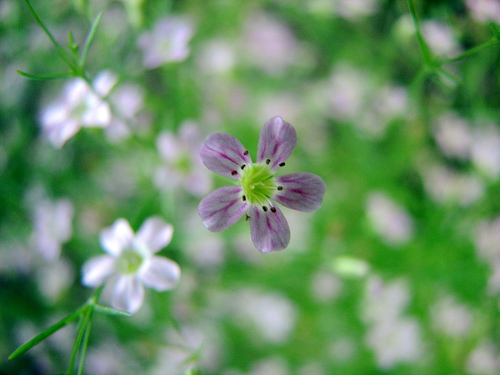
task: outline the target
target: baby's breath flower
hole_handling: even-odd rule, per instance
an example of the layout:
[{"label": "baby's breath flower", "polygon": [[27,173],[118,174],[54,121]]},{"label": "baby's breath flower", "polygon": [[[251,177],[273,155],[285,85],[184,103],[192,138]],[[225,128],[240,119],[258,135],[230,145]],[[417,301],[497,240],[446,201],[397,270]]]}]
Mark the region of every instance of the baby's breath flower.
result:
[{"label": "baby's breath flower", "polygon": [[172,289],[176,284],[180,276],[180,267],[170,259],[153,255],[171,242],[173,227],[158,217],[151,217],[144,222],[136,236],[126,219],[119,219],[109,228],[104,229],[101,233],[100,240],[102,246],[109,255],[103,255],[92,258],[83,265],[83,284],[90,287],[98,287],[114,276],[115,282],[111,303],[114,308],[132,313],[136,312],[142,304],[144,296],[144,285],[162,291]]},{"label": "baby's breath flower", "polygon": [[324,181],[317,175],[310,173],[296,173],[275,177],[277,170],[283,167],[294,148],[297,140],[295,128],[277,115],[267,122],[262,129],[258,145],[257,162],[253,163],[249,153],[235,137],[224,133],[215,133],[209,136],[200,149],[200,154],[205,166],[213,172],[238,181],[238,185],[219,188],[203,199],[199,206],[199,213],[205,226],[211,231],[218,232],[226,229],[237,222],[245,214],[250,223],[252,241],[258,250],[265,253],[286,248],[290,239],[290,231],[287,221],[279,207],[275,203],[280,203],[286,207],[300,211],[314,211],[320,208],[326,188]]}]

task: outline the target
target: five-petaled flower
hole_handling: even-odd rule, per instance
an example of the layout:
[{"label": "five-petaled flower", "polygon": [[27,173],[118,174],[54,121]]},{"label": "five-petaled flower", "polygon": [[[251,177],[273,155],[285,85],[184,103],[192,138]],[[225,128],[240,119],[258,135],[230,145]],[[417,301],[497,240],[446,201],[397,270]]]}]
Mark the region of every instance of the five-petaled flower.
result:
[{"label": "five-petaled flower", "polygon": [[219,188],[206,197],[200,202],[198,210],[204,224],[211,231],[218,232],[226,229],[234,224],[244,215],[249,220],[252,240],[258,250],[265,253],[286,248],[290,239],[290,231],[287,221],[279,207],[275,203],[300,211],[314,211],[320,207],[326,188],[324,181],[317,175],[310,173],[296,173],[275,177],[275,172],[283,166],[295,147],[297,139],[295,128],[277,115],[265,124],[260,135],[256,163],[252,163],[252,159],[243,145],[233,136],[223,133],[214,133],[207,138],[200,149],[200,155],[205,166],[214,173],[231,178],[238,181],[238,185]]},{"label": "five-petaled flower", "polygon": [[144,285],[162,291],[172,289],[176,284],[180,276],[180,268],[174,261],[154,254],[170,243],[174,228],[159,217],[150,217],[142,225],[135,235],[128,222],[124,219],[118,219],[112,226],[101,231],[100,238],[101,245],[109,255],[103,255],[92,258],[83,265],[83,284],[92,287],[100,286],[109,279],[114,279],[115,283],[111,300],[111,304],[114,308],[132,313],[136,312],[142,304],[144,296]]}]

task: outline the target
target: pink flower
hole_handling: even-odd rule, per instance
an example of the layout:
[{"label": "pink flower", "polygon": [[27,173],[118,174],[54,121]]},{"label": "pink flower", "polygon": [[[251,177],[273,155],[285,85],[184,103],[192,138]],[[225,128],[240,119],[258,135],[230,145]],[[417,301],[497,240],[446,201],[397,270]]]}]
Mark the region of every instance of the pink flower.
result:
[{"label": "pink flower", "polygon": [[256,248],[263,253],[286,248],[290,239],[290,231],[287,221],[279,207],[274,204],[279,203],[286,207],[300,211],[310,212],[320,208],[326,188],[324,181],[318,176],[310,173],[296,173],[275,177],[275,173],[283,166],[295,147],[297,139],[295,128],[277,116],[267,122],[262,129],[258,145],[257,162],[253,163],[249,153],[235,137],[224,133],[214,133],[207,138],[200,149],[200,155],[205,166],[213,172],[238,181],[238,185],[219,188],[203,199],[199,205],[199,213],[205,226],[213,232],[223,231],[234,224],[245,214],[250,223],[251,237]]},{"label": "pink flower", "polygon": [[100,240],[102,246],[108,254],[95,257],[88,260],[83,267],[83,284],[90,287],[100,286],[111,278],[115,280],[114,289],[111,302],[112,306],[116,309],[134,313],[139,309],[142,304],[144,296],[144,285],[159,291],[163,291],[171,289],[175,286],[180,276],[180,267],[169,258],[153,255],[171,242],[173,227],[158,217],[151,217],[144,222],[136,236],[126,219],[119,219],[109,228],[104,229],[101,233]]}]

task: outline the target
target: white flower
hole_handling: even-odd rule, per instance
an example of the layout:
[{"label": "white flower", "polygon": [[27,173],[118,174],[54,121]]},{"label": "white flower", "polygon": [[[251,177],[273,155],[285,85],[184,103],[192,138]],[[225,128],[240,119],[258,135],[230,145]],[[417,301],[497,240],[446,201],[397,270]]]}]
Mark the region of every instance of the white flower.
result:
[{"label": "white flower", "polygon": [[197,124],[191,121],[187,121],[180,125],[177,135],[168,131],[161,132],[156,141],[158,150],[164,161],[163,166],[157,169],[155,176],[155,183],[158,188],[163,188],[170,189],[180,185],[192,194],[196,196],[204,196],[211,188],[211,178],[203,164],[199,155],[198,150],[202,141],[201,133]]},{"label": "white flower", "polygon": [[66,199],[60,199],[55,201],[51,201],[47,199],[44,199],[35,203],[33,214],[33,220],[34,230],[32,236],[33,245],[42,255],[47,261],[56,261],[59,257],[62,245],[70,239],[72,235],[72,222],[74,214],[74,208],[71,202]]},{"label": "white flower", "polygon": [[54,146],[60,148],[65,142],[76,134],[81,127],[99,127],[103,128],[109,125],[111,118],[111,111],[107,103],[103,101],[102,97],[108,94],[116,82],[116,77],[108,72],[102,72],[94,81],[92,87],[83,78],[75,78],[67,82],[67,83],[58,99],[43,109],[40,118],[43,134]]},{"label": "white flower", "polygon": [[156,290],[161,291],[172,289],[176,284],[180,276],[180,268],[176,263],[164,257],[153,255],[171,242],[173,227],[157,216],[146,219],[136,235],[125,219],[118,219],[112,226],[101,231],[100,240],[102,246],[109,255],[103,255],[92,258],[83,265],[83,284],[90,287],[96,287],[101,285],[113,276],[115,282],[111,305],[116,309],[134,313],[139,309],[142,304],[144,296],[144,286],[150,287]]},{"label": "white flower", "polygon": [[374,192],[369,195],[367,203],[367,216],[372,225],[375,232],[389,245],[401,245],[408,242],[412,238],[414,230],[413,220],[404,209],[404,208],[396,204],[384,194],[379,192]]},{"label": "white flower", "polygon": [[142,34],[138,41],[139,48],[143,50],[143,63],[146,68],[153,69],[158,67],[168,62],[180,62],[186,59],[190,51],[188,44],[193,35],[193,25],[190,19],[179,17],[168,17],[157,21],[152,31]]},{"label": "white flower", "polygon": [[470,9],[472,17],[476,19],[477,21],[486,23],[487,22],[492,21],[500,23],[500,0],[466,0],[466,6]]}]

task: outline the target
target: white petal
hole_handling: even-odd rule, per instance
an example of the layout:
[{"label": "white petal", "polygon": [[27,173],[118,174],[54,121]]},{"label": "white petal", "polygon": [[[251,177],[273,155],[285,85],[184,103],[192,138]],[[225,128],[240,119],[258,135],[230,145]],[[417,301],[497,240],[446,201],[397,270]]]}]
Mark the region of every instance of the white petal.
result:
[{"label": "white petal", "polygon": [[126,275],[118,278],[114,290],[111,301],[113,308],[131,313],[132,314],[136,312],[141,307],[144,297],[144,289],[138,278],[134,275]]},{"label": "white petal", "polygon": [[82,282],[85,286],[93,287],[97,287],[103,284],[109,276],[111,276],[115,271],[115,258],[108,255],[101,255],[90,259],[83,265],[82,270],[83,277]]},{"label": "white petal", "polygon": [[123,219],[119,219],[110,227],[106,228],[101,231],[100,236],[100,242],[102,247],[111,255],[116,257],[120,255],[125,248],[132,246],[133,239],[134,237],[134,233],[127,220]]},{"label": "white petal", "polygon": [[171,289],[176,285],[180,277],[180,268],[177,263],[167,258],[158,256],[154,256],[148,260],[139,272],[139,277],[143,282],[143,283],[152,288],[159,291],[163,291]]},{"label": "white petal", "polygon": [[173,233],[173,226],[165,222],[162,218],[156,216],[147,219],[142,225],[137,233],[135,243],[139,248],[148,250],[151,253],[156,253],[170,243]]}]

